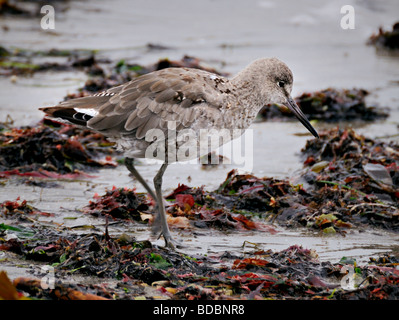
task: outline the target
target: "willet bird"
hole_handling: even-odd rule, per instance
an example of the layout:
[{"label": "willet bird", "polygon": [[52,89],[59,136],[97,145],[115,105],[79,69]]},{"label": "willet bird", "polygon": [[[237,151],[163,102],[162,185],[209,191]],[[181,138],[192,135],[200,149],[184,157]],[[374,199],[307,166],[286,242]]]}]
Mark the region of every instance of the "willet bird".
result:
[{"label": "willet bird", "polygon": [[[155,193],[135,168],[133,158],[148,158],[148,149],[154,145],[159,146],[163,142],[168,146],[181,147],[183,141],[177,142],[176,134],[186,129],[192,130],[196,133],[203,129],[231,130],[240,129],[241,134],[249,127],[262,107],[271,103],[284,104],[290,109],[304,126],[317,138],[317,133],[290,95],[293,83],[293,74],[286,64],[275,58],[263,58],[254,61],[230,80],[224,77],[197,69],[183,68],[170,68],[152,72],[126,83],[91,96],[69,100],[55,106],[40,108],[48,117],[55,118],[102,133],[117,145],[125,153],[125,164],[128,169],[147,191],[157,204],[154,220],[154,229],[163,235],[166,245],[171,248],[175,247],[168,225],[162,194],[162,177],[169,163],[177,160],[167,156],[162,157],[163,163],[154,178]],[[149,132],[162,133],[162,137],[148,138]],[[166,147],[164,153],[169,154]]]}]

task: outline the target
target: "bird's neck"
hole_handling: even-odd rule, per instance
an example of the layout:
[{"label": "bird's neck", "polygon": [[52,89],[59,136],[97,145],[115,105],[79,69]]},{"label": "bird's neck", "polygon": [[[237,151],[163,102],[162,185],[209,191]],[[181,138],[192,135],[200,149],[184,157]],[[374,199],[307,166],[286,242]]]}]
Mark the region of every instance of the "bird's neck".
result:
[{"label": "bird's neck", "polygon": [[261,93],[261,90],[258,79],[255,78],[254,73],[247,69],[244,69],[231,79],[231,82],[236,89],[236,93],[238,98],[245,108],[257,109],[256,110],[257,113],[267,102],[264,101],[264,98]]},{"label": "bird's neck", "polygon": [[260,110],[265,104],[256,80],[250,74],[246,73],[244,70],[231,79],[231,82],[235,89],[235,100],[231,107],[228,111],[230,114],[229,119],[234,122],[234,126],[244,129],[248,128],[256,117]]}]

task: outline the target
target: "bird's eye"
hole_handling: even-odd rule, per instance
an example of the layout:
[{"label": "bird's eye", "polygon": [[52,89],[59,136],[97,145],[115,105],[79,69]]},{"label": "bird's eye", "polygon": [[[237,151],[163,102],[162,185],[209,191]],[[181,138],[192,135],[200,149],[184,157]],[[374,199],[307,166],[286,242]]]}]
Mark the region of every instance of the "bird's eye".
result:
[{"label": "bird's eye", "polygon": [[285,83],[284,81],[278,81],[277,83],[279,87],[284,87]]}]

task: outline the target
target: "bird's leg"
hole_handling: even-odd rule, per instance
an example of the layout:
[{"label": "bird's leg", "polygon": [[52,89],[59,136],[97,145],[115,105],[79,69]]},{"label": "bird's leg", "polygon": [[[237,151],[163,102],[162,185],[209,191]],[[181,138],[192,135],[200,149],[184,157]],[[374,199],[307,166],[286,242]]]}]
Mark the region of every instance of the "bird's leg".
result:
[{"label": "bird's leg", "polygon": [[147,191],[153,199],[155,203],[155,207],[154,209],[155,213],[153,223],[152,232],[153,234],[157,234],[159,232],[160,226],[158,219],[159,213],[158,202],[157,197],[154,192],[149,186],[144,179],[136,169],[133,164],[134,159],[130,158],[125,158],[125,165],[127,168],[133,175],[143,186]]},{"label": "bird's leg", "polygon": [[161,228],[161,232],[164,237],[166,245],[170,248],[174,249],[173,241],[167,224],[165,208],[163,203],[162,190],[162,178],[165,171],[167,167],[166,163],[162,165],[156,176],[154,178],[154,184],[156,191],[156,195],[154,192],[149,186],[133,165],[133,158],[125,158],[125,165],[127,168],[133,175],[143,186],[154,200],[156,203],[156,213],[153,224],[153,233],[158,233],[160,227]]},{"label": "bird's leg", "polygon": [[154,185],[157,199],[159,216],[158,217],[162,232],[165,242],[166,246],[172,249],[175,249],[173,242],[172,236],[171,236],[167,222],[167,218],[165,208],[163,204],[162,187],[162,181],[163,175],[168,165],[167,163],[163,163],[158,172],[154,178]]},{"label": "bird's leg", "polygon": [[156,203],[158,206],[157,198],[155,194],[151,188],[148,185],[144,179],[139,173],[134,166],[133,163],[134,160],[131,158],[125,158],[125,165],[127,168],[133,175],[143,186],[147,191]]}]

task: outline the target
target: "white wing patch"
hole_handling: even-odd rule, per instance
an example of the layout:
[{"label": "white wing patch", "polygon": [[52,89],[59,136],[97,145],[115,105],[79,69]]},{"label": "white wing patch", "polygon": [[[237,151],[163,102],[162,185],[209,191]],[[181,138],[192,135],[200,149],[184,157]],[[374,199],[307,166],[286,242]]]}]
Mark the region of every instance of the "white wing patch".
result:
[{"label": "white wing patch", "polygon": [[97,115],[98,113],[98,111],[92,108],[74,108],[75,111],[81,113],[89,115],[93,117]]}]

